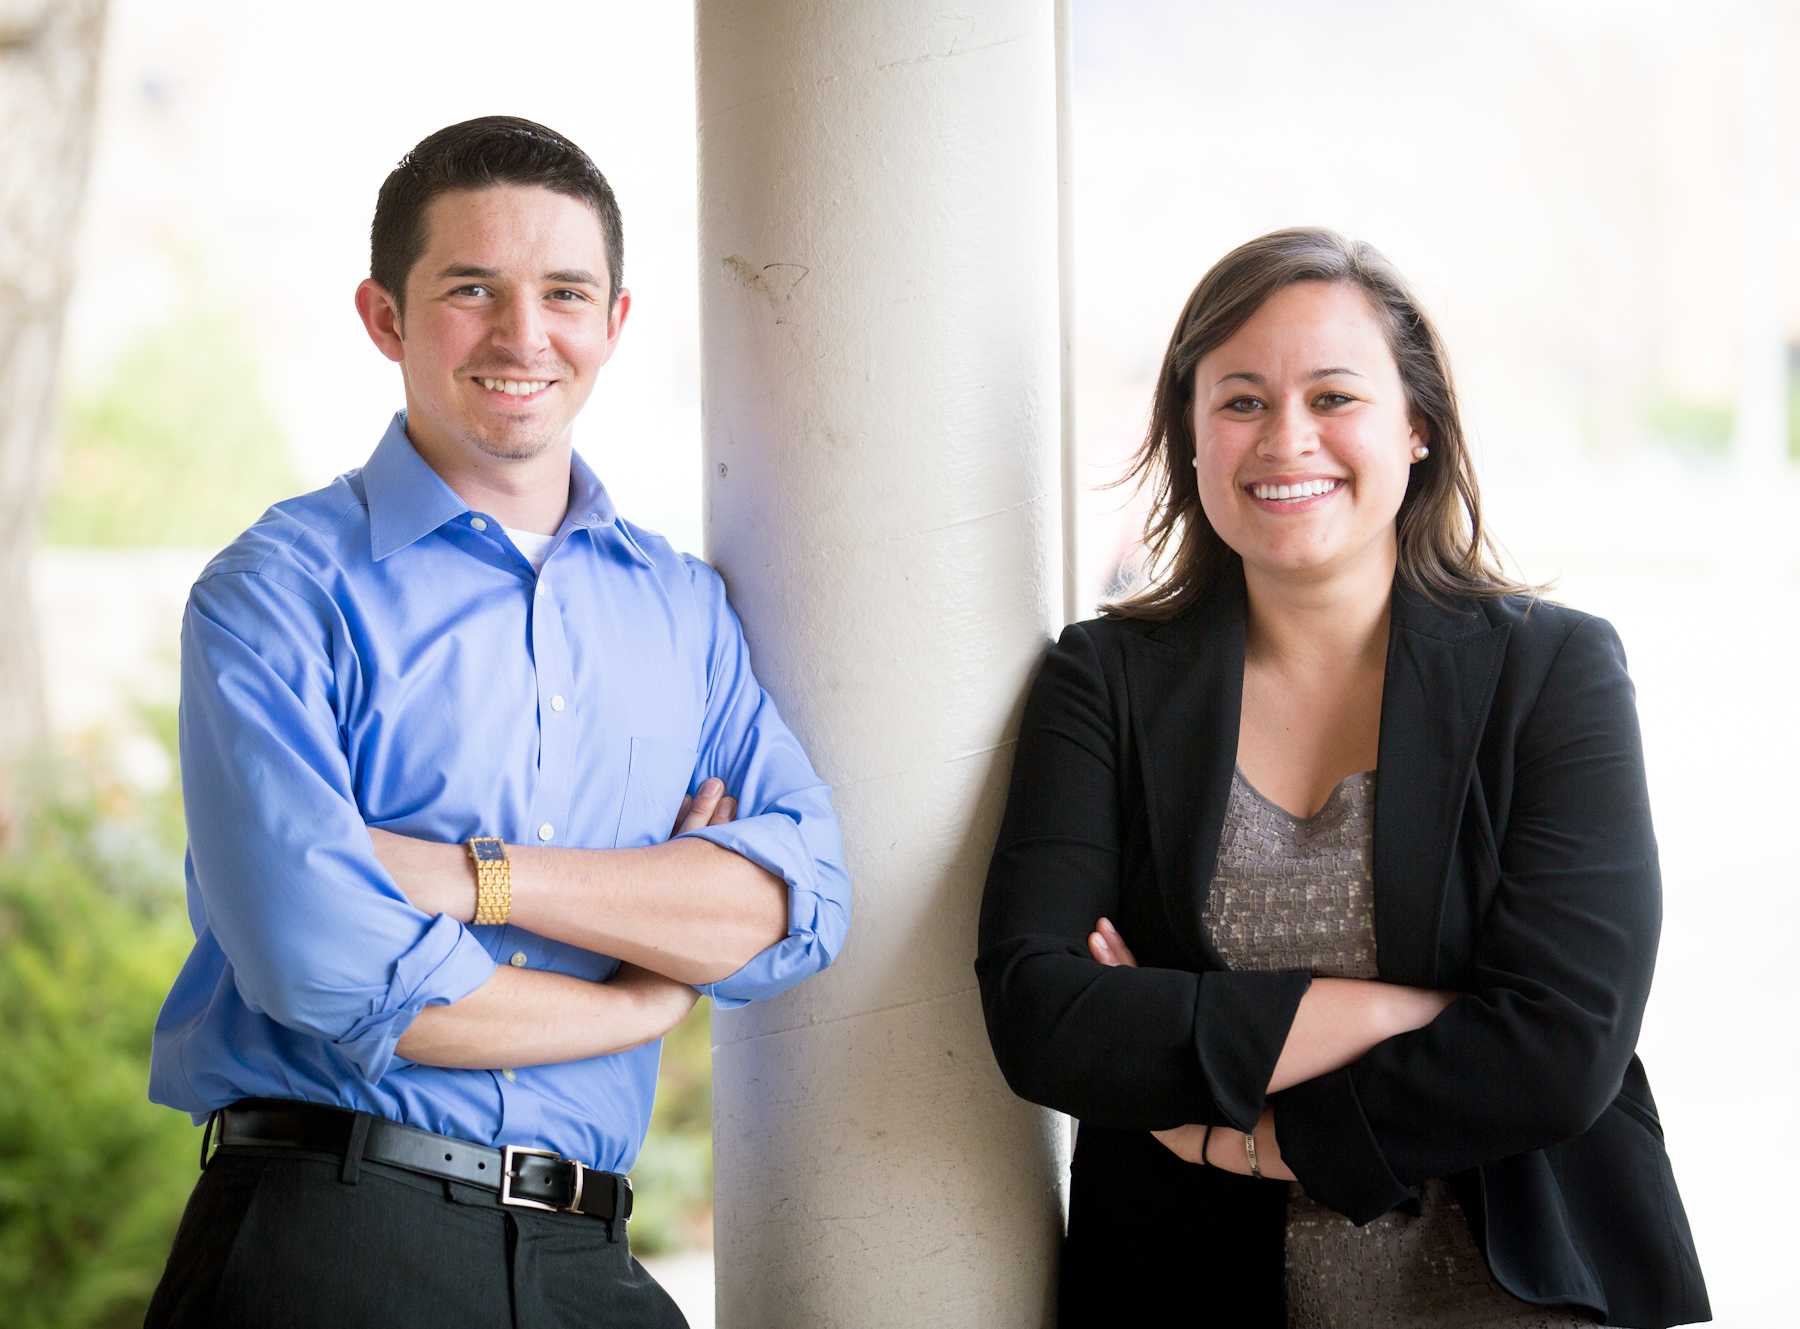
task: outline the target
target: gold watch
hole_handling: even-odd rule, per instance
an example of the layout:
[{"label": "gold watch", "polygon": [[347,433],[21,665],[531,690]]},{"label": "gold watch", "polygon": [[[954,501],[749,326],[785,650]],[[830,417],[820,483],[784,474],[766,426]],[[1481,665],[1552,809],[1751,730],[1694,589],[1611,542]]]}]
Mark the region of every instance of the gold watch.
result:
[{"label": "gold watch", "polygon": [[476,872],[476,902],[473,922],[478,925],[504,925],[509,921],[511,904],[511,871],[504,841],[494,836],[476,836],[466,841]]}]

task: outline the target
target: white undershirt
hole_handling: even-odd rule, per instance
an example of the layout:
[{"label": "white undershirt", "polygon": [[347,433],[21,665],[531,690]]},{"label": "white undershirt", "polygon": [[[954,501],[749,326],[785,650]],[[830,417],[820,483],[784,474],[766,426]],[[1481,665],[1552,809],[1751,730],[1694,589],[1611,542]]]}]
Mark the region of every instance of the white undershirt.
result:
[{"label": "white undershirt", "polygon": [[502,528],[518,550],[531,564],[535,572],[540,572],[551,548],[555,541],[555,537],[507,527]]}]

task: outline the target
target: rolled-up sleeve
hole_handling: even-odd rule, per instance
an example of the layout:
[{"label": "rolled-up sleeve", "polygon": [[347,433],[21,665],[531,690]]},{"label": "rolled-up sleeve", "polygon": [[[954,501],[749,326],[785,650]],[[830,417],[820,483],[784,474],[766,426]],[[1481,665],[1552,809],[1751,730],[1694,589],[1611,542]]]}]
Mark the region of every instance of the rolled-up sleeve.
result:
[{"label": "rolled-up sleeve", "polygon": [[851,922],[852,903],[841,838],[829,792],[753,671],[741,625],[727,600],[722,579],[705,563],[689,558],[686,563],[710,631],[707,709],[694,779],[719,778],[738,801],[740,815],[733,822],[684,833],[738,853],[785,883],[788,893],[788,933],[728,977],[699,989],[723,1009],[774,995],[827,968],[841,949]]},{"label": "rolled-up sleeve", "polygon": [[471,932],[448,916],[428,917],[412,907],[376,859],[354,792],[336,710],[342,684],[333,660],[348,653],[348,642],[324,592],[253,568],[212,570],[193,588],[182,626],[180,752],[193,881],[201,899],[197,922],[211,931],[230,965],[235,986],[248,1007],[287,1028],[323,1040],[367,1081],[377,1081],[396,1064],[394,1046],[421,1008],[456,1001],[484,983],[495,963]]}]

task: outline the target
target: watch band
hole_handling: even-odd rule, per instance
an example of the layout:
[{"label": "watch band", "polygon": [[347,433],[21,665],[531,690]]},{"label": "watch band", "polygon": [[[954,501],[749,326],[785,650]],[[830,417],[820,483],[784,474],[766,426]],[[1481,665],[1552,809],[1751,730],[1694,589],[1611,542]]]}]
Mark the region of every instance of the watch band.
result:
[{"label": "watch band", "polygon": [[509,921],[511,904],[511,886],[510,863],[503,840],[490,836],[475,836],[467,841],[476,876],[476,902],[473,922],[478,925],[503,925]]}]

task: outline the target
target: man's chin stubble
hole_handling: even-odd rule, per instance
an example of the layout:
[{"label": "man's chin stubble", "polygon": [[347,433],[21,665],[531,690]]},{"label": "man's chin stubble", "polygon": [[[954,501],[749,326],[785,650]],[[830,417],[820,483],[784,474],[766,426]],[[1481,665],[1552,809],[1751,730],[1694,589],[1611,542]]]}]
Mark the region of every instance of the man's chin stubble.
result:
[{"label": "man's chin stubble", "polygon": [[549,447],[552,440],[549,435],[537,435],[514,442],[499,442],[476,435],[471,441],[482,454],[497,461],[521,463],[530,461],[541,455]]}]

